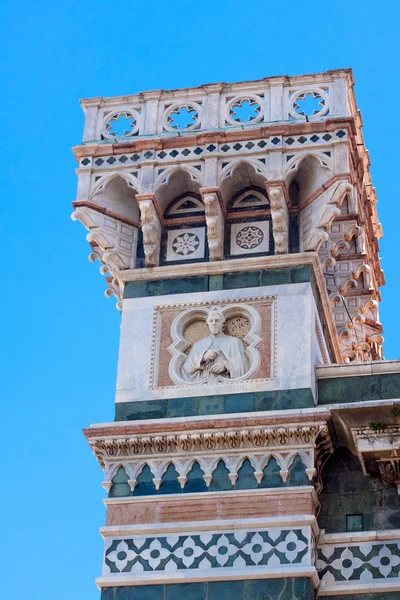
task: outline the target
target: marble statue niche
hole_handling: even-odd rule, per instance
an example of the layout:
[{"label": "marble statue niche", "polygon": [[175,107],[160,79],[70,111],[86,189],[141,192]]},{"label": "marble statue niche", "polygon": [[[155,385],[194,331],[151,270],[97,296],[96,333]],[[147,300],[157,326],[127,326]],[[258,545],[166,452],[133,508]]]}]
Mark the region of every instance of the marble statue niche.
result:
[{"label": "marble statue niche", "polygon": [[261,361],[257,347],[261,340],[258,334],[260,330],[260,314],[250,305],[235,304],[222,306],[188,308],[176,317],[171,328],[171,336],[173,343],[169,346],[168,351],[172,356],[168,370],[170,379],[177,385],[210,384],[236,382],[249,378],[257,369]]},{"label": "marble statue niche", "polygon": [[224,378],[235,379],[242,377],[248,370],[248,363],[243,340],[224,333],[226,322],[225,316],[218,308],[210,310],[206,320],[209,331],[208,335],[193,344],[187,357],[182,366],[181,377],[189,383],[201,382],[206,379],[210,383],[217,382],[220,377]]}]

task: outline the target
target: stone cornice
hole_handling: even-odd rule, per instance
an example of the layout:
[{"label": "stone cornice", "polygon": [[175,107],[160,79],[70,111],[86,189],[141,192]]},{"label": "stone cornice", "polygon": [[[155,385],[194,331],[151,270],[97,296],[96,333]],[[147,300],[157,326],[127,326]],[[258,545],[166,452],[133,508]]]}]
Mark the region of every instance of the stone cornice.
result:
[{"label": "stone cornice", "polygon": [[[291,122],[264,124],[243,129],[236,129],[228,130],[222,129],[184,133],[180,135],[161,136],[157,135],[147,135],[137,136],[134,140],[115,143],[100,141],[90,142],[76,146],[72,149],[77,161],[86,156],[96,157],[114,154],[116,155],[150,149],[157,150],[170,149],[184,145],[189,146],[195,146],[210,143],[224,143],[245,140],[249,140],[276,135],[285,136],[327,132],[340,128],[347,129],[348,133],[354,136],[356,132],[354,118],[350,116],[342,116],[338,117],[329,117],[319,122],[303,122],[299,123]],[[270,148],[268,152],[282,151],[282,148]]]},{"label": "stone cornice", "polygon": [[[160,533],[187,531],[191,528],[208,531],[210,527],[210,521],[195,521],[191,522],[154,523],[119,526],[105,526],[100,528],[100,533],[103,538],[133,534]],[[255,518],[240,518],[241,528],[245,525],[255,527],[260,526],[277,527],[275,526],[290,527],[310,525],[317,536],[320,530],[315,515],[301,515]],[[211,492],[211,495],[203,492],[202,497],[221,498],[229,494],[234,497],[249,497],[250,502],[253,496],[282,495],[282,489],[260,490],[247,490],[223,492]],[[142,497],[140,498],[119,498],[107,499],[103,502],[108,506],[113,503],[121,504],[146,502],[154,502],[158,498]],[[284,493],[297,495],[301,492],[311,493],[317,503],[316,495],[312,487],[297,486],[292,488],[285,488]],[[213,521],[213,527],[216,531],[237,525],[237,520],[219,519]],[[176,495],[171,494],[168,499],[175,499]],[[193,495],[185,493],[185,499]],[[182,501],[181,493],[178,498]]]},{"label": "stone cornice", "polygon": [[331,416],[329,410],[319,409],[313,415],[311,410],[282,411],[271,413],[240,414],[234,415],[214,415],[210,417],[177,418],[165,419],[154,419],[146,421],[120,421],[93,425],[82,430],[87,439],[100,439],[106,437],[114,437],[168,433],[178,433],[206,431],[222,431],[230,429],[238,429],[266,427],[270,428],[279,427],[298,427],[316,425],[323,426]]},{"label": "stone cornice", "polygon": [[395,373],[400,373],[400,360],[389,360],[385,361],[373,361],[366,363],[321,365],[316,367],[317,380],[323,379],[348,377],[380,375]]},{"label": "stone cornice", "polygon": [[127,270],[118,272],[118,276],[122,282],[126,282],[166,279],[189,276],[214,275],[246,271],[262,270],[286,268],[308,265],[312,267],[314,276],[318,279],[317,284],[324,284],[324,280],[318,254],[314,252],[308,252],[306,253],[301,253],[282,255],[275,255],[242,259],[232,259],[215,262],[208,262],[194,263],[190,264],[190,275],[188,275],[188,268],[186,264],[168,265],[158,267]]},{"label": "stone cornice", "polygon": [[94,454],[102,466],[109,461],[133,458],[144,456],[186,454],[209,452],[227,452],[249,450],[277,449],[299,447],[314,447],[317,438],[323,438],[326,444],[332,446],[328,427],[326,423],[313,423],[295,426],[259,427],[232,430],[192,432],[183,433],[171,432],[166,435],[158,435],[111,437],[97,433],[98,437],[92,437],[88,435],[91,431],[85,433]]}]

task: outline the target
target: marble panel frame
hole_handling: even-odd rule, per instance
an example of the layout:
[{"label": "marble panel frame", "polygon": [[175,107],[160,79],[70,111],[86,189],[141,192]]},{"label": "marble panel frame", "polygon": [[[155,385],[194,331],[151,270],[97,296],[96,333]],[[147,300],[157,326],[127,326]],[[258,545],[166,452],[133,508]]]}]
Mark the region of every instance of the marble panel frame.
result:
[{"label": "marble panel frame", "polygon": [[[309,388],[315,396],[315,383],[314,366],[323,362],[318,348],[313,358],[311,349],[315,335],[314,326],[314,319],[317,312],[311,285],[307,283],[296,283],[274,286],[262,286],[255,288],[245,288],[192,293],[187,295],[177,294],[144,297],[124,300],[116,396],[116,403],[124,402],[173,399],[173,398],[204,397],[225,394],[254,393],[289,389]],[[257,300],[274,297],[274,310],[272,331],[273,363],[270,377],[264,375],[261,379],[246,380],[239,383],[229,382],[212,386],[208,384],[198,385],[154,387],[155,378],[151,371],[154,366],[154,357],[158,351],[153,334],[155,313],[161,307],[168,307],[179,312],[190,304],[206,307],[223,303],[248,303]],[[293,331],[299,330],[299,338],[296,342],[293,338]]]}]

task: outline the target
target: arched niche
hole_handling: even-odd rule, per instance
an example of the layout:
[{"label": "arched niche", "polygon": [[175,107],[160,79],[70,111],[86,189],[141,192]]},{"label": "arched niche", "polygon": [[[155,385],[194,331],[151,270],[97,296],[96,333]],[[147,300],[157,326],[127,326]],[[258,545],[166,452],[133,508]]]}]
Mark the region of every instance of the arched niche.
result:
[{"label": "arched niche", "polygon": [[158,205],[163,216],[161,247],[161,263],[166,264],[186,262],[199,262],[204,260],[207,256],[205,215],[205,207],[200,192],[200,182],[195,174],[183,168],[179,168],[165,175],[165,179],[156,187],[155,194]]},{"label": "arched niche", "polygon": [[323,160],[311,155],[306,155],[301,161],[295,170],[291,172],[287,180],[287,185],[292,206],[298,206],[304,202],[326,182],[333,175],[332,171]]},{"label": "arched niche", "polygon": [[136,193],[134,188],[121,176],[117,176],[107,181],[91,199],[91,201],[116,215],[137,223],[140,222],[140,213],[138,204],[136,200]]},{"label": "arched niche", "polygon": [[186,197],[196,199],[201,201],[200,188],[200,182],[194,178],[194,175],[185,169],[181,168],[178,168],[164,178],[155,191],[156,198],[160,211],[164,215],[172,207],[174,202],[184,199]]},{"label": "arched niche", "polygon": [[226,211],[225,234],[225,256],[235,258],[250,255],[262,255],[273,254],[274,246],[270,205],[265,185],[266,178],[262,171],[261,166],[245,161],[240,161],[231,170],[228,165],[226,174],[222,176],[220,188]]},{"label": "arched niche", "polygon": [[241,195],[252,191],[257,192],[256,196],[260,198],[264,195],[267,199],[265,188],[266,177],[261,172],[261,168],[248,162],[243,161],[238,163],[235,167],[224,176],[221,182],[220,187],[221,193],[226,207],[232,206]]}]

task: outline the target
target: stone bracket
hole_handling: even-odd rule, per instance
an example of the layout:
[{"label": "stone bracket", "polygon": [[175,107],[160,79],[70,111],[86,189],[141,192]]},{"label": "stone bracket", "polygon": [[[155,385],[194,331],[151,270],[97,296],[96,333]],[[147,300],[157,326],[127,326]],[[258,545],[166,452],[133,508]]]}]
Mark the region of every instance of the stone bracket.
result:
[{"label": "stone bracket", "polygon": [[222,260],[224,256],[224,229],[225,225],[224,220],[224,215],[221,206],[220,197],[218,188],[202,188],[201,191],[205,207],[207,230],[207,237],[210,256],[210,261]]},{"label": "stone bracket", "polygon": [[266,185],[268,196],[270,201],[273,229],[273,233],[275,249],[275,254],[288,254],[288,249],[289,237],[288,233],[289,225],[289,214],[285,191],[285,185],[283,184]]},{"label": "stone bracket", "polygon": [[153,195],[136,196],[139,207],[141,216],[141,227],[143,235],[143,242],[146,267],[154,267],[159,265],[160,256],[161,234],[161,223],[156,208],[156,201]]}]

